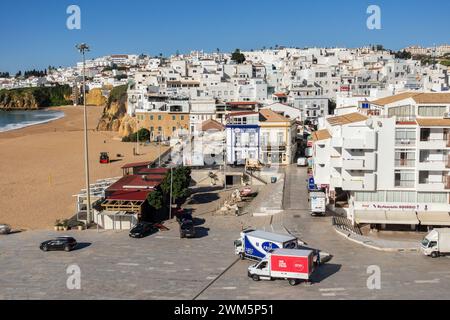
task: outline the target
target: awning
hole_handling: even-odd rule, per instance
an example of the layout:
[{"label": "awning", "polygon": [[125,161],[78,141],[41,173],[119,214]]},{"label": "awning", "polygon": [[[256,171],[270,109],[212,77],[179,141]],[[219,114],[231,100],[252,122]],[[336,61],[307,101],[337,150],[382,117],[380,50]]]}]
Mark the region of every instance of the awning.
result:
[{"label": "awning", "polygon": [[415,225],[419,224],[415,211],[402,211],[366,210],[361,210],[359,211],[355,211],[355,222],[359,224],[363,223],[370,224],[386,224],[409,225]]},{"label": "awning", "polygon": [[418,212],[418,217],[422,225],[441,226],[450,226],[450,213],[448,212]]},{"label": "awning", "polygon": [[370,210],[365,210],[359,211],[355,210],[354,214],[355,218],[355,222],[358,224],[366,223],[369,224],[383,224],[387,223],[386,218],[385,211],[381,210],[374,211]]},{"label": "awning", "polygon": [[417,218],[416,212],[414,211],[386,211],[386,215],[388,222],[387,224],[411,225],[417,225],[419,224],[419,220]]}]

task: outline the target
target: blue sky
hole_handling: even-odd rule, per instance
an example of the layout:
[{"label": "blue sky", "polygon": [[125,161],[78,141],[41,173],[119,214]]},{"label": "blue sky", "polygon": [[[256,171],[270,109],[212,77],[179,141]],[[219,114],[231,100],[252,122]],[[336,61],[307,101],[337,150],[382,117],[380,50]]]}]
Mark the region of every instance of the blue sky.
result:
[{"label": "blue sky", "polygon": [[[278,45],[291,46],[343,46],[352,47],[379,43],[390,49],[399,49],[409,45],[418,44],[426,46],[450,42],[450,20],[448,16],[450,1],[446,0],[339,0],[193,0],[189,1],[173,0],[168,1],[136,0],[121,1],[111,0],[16,0],[12,1],[0,1],[0,11],[2,15],[0,22],[0,71],[14,72],[25,69],[73,65],[79,58],[74,46],[77,42],[87,42],[93,48],[90,57],[119,53],[173,54],[178,50],[183,53],[194,49],[231,51],[238,47],[244,50]],[[81,10],[82,30],[68,30],[66,26],[66,8],[72,4],[80,5]],[[380,5],[382,15],[382,30],[370,30],[366,28],[367,8],[371,4]]]}]

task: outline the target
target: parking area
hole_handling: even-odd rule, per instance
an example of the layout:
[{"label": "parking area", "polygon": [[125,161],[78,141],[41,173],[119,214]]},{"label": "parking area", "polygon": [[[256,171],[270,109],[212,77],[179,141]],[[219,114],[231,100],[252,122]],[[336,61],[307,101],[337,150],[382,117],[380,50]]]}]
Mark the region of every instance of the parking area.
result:
[{"label": "parking area", "polygon": [[[167,222],[170,231],[162,231],[142,239],[130,239],[127,232],[98,232],[94,230],[61,232],[45,231],[31,231],[0,237],[0,299],[232,299],[253,299],[257,300],[276,299],[450,299],[450,257],[434,259],[415,253],[392,253],[376,251],[348,241],[334,231],[329,217],[311,217],[309,213],[302,169],[295,169],[288,172],[286,186],[285,211],[275,217],[223,216],[205,214],[197,224],[198,239],[180,239],[176,221]],[[333,255],[332,260],[319,268],[313,276],[313,285],[291,287],[285,280],[256,282],[247,277],[247,267],[253,262],[236,260],[233,244],[241,229],[247,227],[264,228],[268,231],[280,231],[281,223],[294,235],[307,243],[310,247],[320,249]],[[76,237],[81,248],[71,252],[42,252],[38,247],[41,242],[62,234]],[[81,290],[68,290],[66,283],[70,275],[66,271],[70,265],[78,265],[81,271]],[[379,268],[379,288],[370,286],[374,268]]]}]

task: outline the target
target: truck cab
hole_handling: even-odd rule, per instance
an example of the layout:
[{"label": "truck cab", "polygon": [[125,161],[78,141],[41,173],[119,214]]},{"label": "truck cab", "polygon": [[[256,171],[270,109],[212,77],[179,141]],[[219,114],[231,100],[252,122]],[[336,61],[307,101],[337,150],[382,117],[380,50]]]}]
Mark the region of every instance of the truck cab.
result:
[{"label": "truck cab", "polygon": [[421,242],[421,250],[423,254],[431,257],[436,258],[444,254],[450,253],[450,228],[440,228],[434,229],[427,234]]},{"label": "truck cab", "polygon": [[269,259],[265,258],[258,263],[250,266],[248,269],[248,274],[253,280],[257,281],[261,279],[266,280],[271,280],[270,269],[269,263],[270,263]]}]

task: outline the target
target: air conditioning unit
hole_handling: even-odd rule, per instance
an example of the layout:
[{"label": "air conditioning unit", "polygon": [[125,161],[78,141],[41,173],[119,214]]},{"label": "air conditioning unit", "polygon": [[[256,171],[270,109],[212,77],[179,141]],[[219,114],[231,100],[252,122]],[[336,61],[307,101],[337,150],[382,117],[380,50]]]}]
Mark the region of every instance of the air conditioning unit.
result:
[{"label": "air conditioning unit", "polygon": [[446,112],[448,113],[444,113],[444,118],[446,119],[450,119],[450,113]]},{"label": "air conditioning unit", "polygon": [[410,144],[410,140],[401,140],[401,144],[407,145],[405,144]]}]

